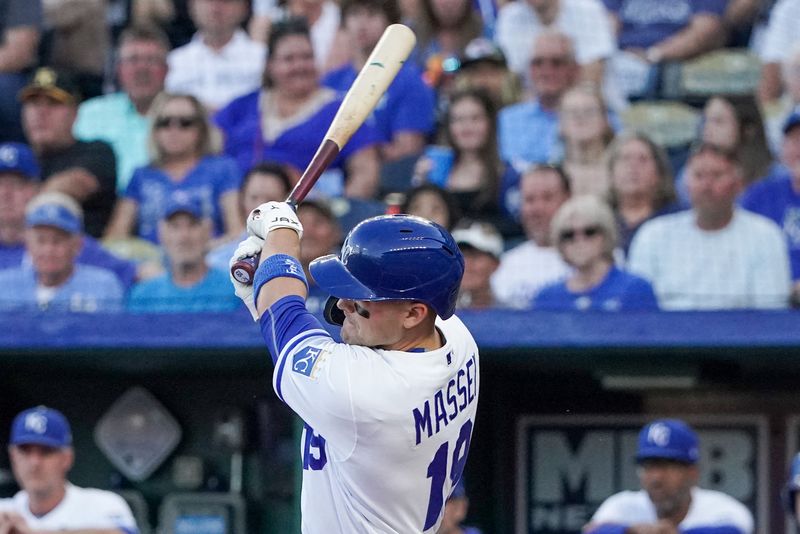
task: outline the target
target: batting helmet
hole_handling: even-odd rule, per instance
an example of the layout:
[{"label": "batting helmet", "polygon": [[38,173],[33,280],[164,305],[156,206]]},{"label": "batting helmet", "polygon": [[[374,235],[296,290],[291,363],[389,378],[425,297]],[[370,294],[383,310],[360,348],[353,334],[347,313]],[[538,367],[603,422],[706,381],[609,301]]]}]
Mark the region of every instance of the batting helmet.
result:
[{"label": "batting helmet", "polygon": [[785,510],[793,516],[794,519],[796,516],[795,495],[800,488],[800,452],[794,458],[792,462],[789,477],[782,491],[782,499]]},{"label": "batting helmet", "polygon": [[387,215],[366,219],[351,230],[343,244],[340,258],[333,254],[316,259],[310,265],[310,272],[315,282],[334,298],[327,307],[326,319],[339,325],[344,316],[336,314],[335,299],[373,301],[396,300],[414,300],[427,304],[443,319],[449,318],[454,312],[458,292],[464,269],[464,258],[449,232],[439,225],[419,217],[407,215]]}]

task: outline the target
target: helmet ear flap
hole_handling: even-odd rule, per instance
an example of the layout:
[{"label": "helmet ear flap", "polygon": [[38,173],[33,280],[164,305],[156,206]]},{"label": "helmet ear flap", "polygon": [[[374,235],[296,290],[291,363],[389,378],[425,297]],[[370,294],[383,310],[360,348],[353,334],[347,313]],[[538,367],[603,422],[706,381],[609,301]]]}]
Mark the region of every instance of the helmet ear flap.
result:
[{"label": "helmet ear flap", "polygon": [[345,318],[344,312],[336,306],[338,305],[339,298],[331,296],[327,300],[324,309],[323,316],[328,323],[333,325],[342,326]]}]

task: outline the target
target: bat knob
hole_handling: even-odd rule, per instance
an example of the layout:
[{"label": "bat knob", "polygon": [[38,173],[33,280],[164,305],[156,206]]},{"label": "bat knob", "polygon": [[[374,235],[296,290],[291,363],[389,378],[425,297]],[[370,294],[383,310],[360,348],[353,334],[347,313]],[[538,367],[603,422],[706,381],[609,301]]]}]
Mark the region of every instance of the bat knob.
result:
[{"label": "bat knob", "polygon": [[239,282],[246,285],[252,285],[258,265],[258,258],[254,256],[244,258],[237,261],[231,266],[231,275]]}]

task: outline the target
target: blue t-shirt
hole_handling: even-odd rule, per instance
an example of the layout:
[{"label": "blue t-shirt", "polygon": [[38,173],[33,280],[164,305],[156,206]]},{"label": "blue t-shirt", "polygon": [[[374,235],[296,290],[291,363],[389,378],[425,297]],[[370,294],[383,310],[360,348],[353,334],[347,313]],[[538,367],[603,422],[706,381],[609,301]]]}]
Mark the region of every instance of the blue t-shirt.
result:
[{"label": "blue t-shirt", "polygon": [[[260,125],[259,99],[260,91],[256,91],[234,100],[216,114],[214,120],[224,133],[225,139],[224,149],[226,154],[234,158],[243,172],[247,172],[252,166],[263,161],[275,161],[291,165],[300,171],[305,169],[321,143],[341,103],[341,99],[336,98],[323,106],[306,120],[286,130],[271,143],[263,140]],[[365,122],[355,133],[332,164],[332,168],[342,168],[348,157],[366,147],[380,142],[380,136],[372,126]]]},{"label": "blue t-shirt", "polygon": [[[76,263],[98,267],[113,272],[126,290],[131,287],[135,279],[137,269],[135,263],[118,257],[104,249],[97,240],[84,234],[82,248],[76,259]],[[30,262],[25,253],[25,248],[23,244],[11,245],[0,245],[0,269],[19,267]]]},{"label": "blue t-shirt", "polygon": [[180,287],[175,285],[170,274],[165,274],[138,284],[132,289],[127,308],[132,312],[149,313],[219,312],[225,312],[235,310],[240,306],[241,302],[235,295],[228,273],[214,269],[210,269],[205,277],[198,283],[190,287]]},{"label": "blue t-shirt", "polygon": [[555,161],[558,155],[559,135],[559,120],[556,112],[546,110],[537,102],[523,102],[506,107],[501,110],[498,117],[498,136],[501,158],[511,164],[516,169],[520,171],[530,164],[549,163]]},{"label": "blue t-shirt", "polygon": [[722,16],[729,0],[603,0],[607,9],[617,15],[622,23],[618,38],[619,49],[634,48],[648,48],[670,37],[683,30],[689,23],[692,17],[701,13]]},{"label": "blue t-shirt", "polygon": [[230,191],[237,191],[241,183],[242,173],[232,159],[222,156],[205,156],[179,183],[173,180],[159,168],[151,165],[137,169],[134,173],[124,196],[138,203],[138,236],[158,244],[157,226],[163,215],[168,200],[175,191],[184,192],[196,200],[203,208],[204,214],[212,220],[214,225],[214,235],[222,235],[225,230],[220,201],[221,196]]},{"label": "blue t-shirt", "polygon": [[37,279],[32,266],[28,265],[0,271],[0,309],[6,311],[16,311],[49,310],[69,312],[83,312],[90,313],[122,310],[124,288],[113,272],[93,266],[76,264],[72,275],[66,282],[56,289],[46,302],[40,302],[37,298]]},{"label": "blue t-shirt", "polygon": [[545,287],[534,298],[533,308],[538,310],[559,311],[629,311],[658,310],[657,300],[651,284],[643,278],[623,271],[614,266],[600,284],[589,290],[575,293],[568,289],[565,281],[556,282]]},{"label": "blue t-shirt", "polygon": [[754,183],[743,194],[740,200],[741,207],[769,218],[781,227],[786,238],[789,252],[793,280],[800,280],[800,195],[793,189],[791,178],[787,173]]},{"label": "blue t-shirt", "polygon": [[25,248],[23,243],[8,245],[0,243],[0,270],[18,267],[21,265],[25,252]]},{"label": "blue t-shirt", "polygon": [[[423,81],[419,68],[409,63],[405,63],[367,121],[374,126],[383,142],[391,142],[396,133],[405,132],[419,133],[426,136],[434,131],[434,114],[435,100],[433,92]],[[350,88],[358,74],[352,64],[348,64],[330,72],[322,79],[322,84],[343,94]]]}]

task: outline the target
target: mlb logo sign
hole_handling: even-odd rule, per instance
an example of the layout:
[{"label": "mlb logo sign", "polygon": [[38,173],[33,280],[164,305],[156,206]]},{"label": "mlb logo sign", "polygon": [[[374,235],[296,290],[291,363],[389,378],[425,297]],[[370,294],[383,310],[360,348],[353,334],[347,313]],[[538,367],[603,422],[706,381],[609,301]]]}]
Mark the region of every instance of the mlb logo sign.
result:
[{"label": "mlb logo sign", "polygon": [[322,349],[314,347],[307,347],[295,354],[293,358],[292,369],[296,373],[304,375],[311,378],[317,362],[322,351]]},{"label": "mlb logo sign", "polygon": [[[635,460],[639,430],[649,420],[641,415],[615,416],[598,414],[577,416],[524,416],[519,419],[517,427],[516,534],[579,534],[604,499],[619,491],[640,489]],[[768,522],[768,435],[766,418],[756,415],[705,415],[682,418],[697,431],[700,442],[700,487],[721,491],[739,500],[753,512],[759,532],[770,532]],[[648,442],[664,444],[670,441],[670,428],[654,424],[647,436]]]}]

